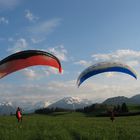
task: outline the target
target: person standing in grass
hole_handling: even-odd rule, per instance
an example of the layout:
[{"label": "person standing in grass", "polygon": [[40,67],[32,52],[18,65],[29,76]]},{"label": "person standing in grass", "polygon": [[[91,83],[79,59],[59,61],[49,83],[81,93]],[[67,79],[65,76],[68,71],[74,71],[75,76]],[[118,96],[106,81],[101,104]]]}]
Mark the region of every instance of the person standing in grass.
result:
[{"label": "person standing in grass", "polygon": [[113,122],[115,119],[114,111],[111,112],[110,120]]},{"label": "person standing in grass", "polygon": [[20,108],[18,107],[16,111],[16,116],[18,120],[18,122],[22,122],[22,112]]}]

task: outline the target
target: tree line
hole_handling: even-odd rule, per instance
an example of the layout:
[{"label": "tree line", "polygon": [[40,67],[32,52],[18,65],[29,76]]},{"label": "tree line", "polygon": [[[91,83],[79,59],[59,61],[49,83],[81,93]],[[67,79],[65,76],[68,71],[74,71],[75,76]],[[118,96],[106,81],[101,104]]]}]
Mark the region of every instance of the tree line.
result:
[{"label": "tree line", "polygon": [[55,112],[71,112],[72,110],[71,109],[67,109],[61,108],[55,107],[57,108],[43,108],[35,110],[35,113],[38,114],[47,114]]},{"label": "tree line", "polygon": [[113,105],[99,104],[93,104],[89,106],[83,107],[85,108],[80,108],[75,110],[71,109],[57,108],[59,107],[53,108],[43,108],[35,110],[35,113],[40,114],[47,114],[55,112],[73,112],[71,111],[86,113],[94,113],[98,114],[103,113],[109,113],[111,111],[118,113],[124,113],[129,112],[128,108],[126,104],[127,103],[124,103],[121,105],[118,104],[118,105],[111,106]]}]

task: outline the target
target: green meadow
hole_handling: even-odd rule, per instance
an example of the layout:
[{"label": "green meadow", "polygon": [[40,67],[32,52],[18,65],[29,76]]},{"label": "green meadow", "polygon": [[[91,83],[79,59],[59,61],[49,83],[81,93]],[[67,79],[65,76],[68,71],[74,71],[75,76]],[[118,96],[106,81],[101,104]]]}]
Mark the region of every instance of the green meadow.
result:
[{"label": "green meadow", "polygon": [[94,117],[90,115],[90,116],[80,113],[68,112],[64,112],[62,113],[54,113],[50,115],[25,115],[23,119],[23,122],[19,124],[16,119],[15,116],[1,116],[0,119],[0,140],[140,140],[140,116],[124,117],[116,117],[114,122],[113,123],[111,122],[109,117]]}]

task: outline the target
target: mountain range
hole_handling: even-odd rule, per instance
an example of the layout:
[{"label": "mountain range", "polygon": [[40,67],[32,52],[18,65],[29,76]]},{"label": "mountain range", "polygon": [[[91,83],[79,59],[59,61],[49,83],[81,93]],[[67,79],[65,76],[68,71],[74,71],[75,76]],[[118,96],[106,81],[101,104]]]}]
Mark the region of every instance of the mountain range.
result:
[{"label": "mountain range", "polygon": [[114,105],[125,103],[124,102],[128,104],[134,104],[135,105],[140,104],[140,94],[133,96],[130,98],[123,96],[114,97],[106,99],[103,103],[103,104],[107,104]]},{"label": "mountain range", "polygon": [[[59,107],[57,108],[73,109],[73,110],[79,108],[83,108],[90,105],[96,103],[87,99],[83,99],[76,97],[64,97],[64,98],[57,101],[53,103],[46,101],[41,101],[34,104],[31,102],[19,102],[21,103],[14,102],[1,102],[0,105],[0,115],[6,115],[15,114],[16,109],[18,106],[22,108],[24,113],[32,113],[37,109],[49,107],[47,108],[54,108]],[[136,104],[136,105],[140,104],[140,94],[133,96],[130,98],[123,96],[121,96],[109,98],[102,102],[104,104],[108,104],[115,105],[124,103],[124,102],[128,104]]]},{"label": "mountain range", "polygon": [[21,107],[24,113],[32,113],[37,109],[49,107],[47,108],[56,108],[56,107],[60,108],[71,109],[84,108],[84,107],[92,104],[93,102],[86,99],[81,99],[77,97],[64,97],[64,98],[57,101],[53,103],[46,101],[41,101],[34,104],[31,102],[19,102],[21,103],[15,102],[4,102],[0,103],[0,115],[4,115],[15,114],[16,109],[17,107]]}]

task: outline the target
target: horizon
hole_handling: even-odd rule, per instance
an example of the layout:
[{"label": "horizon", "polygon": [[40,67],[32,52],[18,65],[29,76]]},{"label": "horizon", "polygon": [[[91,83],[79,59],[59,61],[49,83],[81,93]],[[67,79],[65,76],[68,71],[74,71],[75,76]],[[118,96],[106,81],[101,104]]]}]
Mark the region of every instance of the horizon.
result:
[{"label": "horizon", "polygon": [[124,97],[129,99],[135,97],[135,96],[139,96],[140,94],[136,94],[134,95],[129,97],[127,96],[122,96],[124,95],[120,96],[114,96],[107,98],[101,100],[101,99],[94,101],[96,100],[92,100],[85,98],[81,98],[77,96],[78,97],[67,96],[53,100],[52,101],[46,100],[42,100],[34,102],[30,101],[26,102],[27,101],[12,101],[14,102],[10,101],[6,101],[0,102],[0,103],[4,104],[7,103],[14,104],[12,103],[16,104],[14,103],[19,104],[20,102],[21,106],[21,107],[25,105],[27,103],[31,103],[33,105],[40,103],[48,103],[48,105],[55,103],[62,100],[71,98],[76,99],[80,99],[81,101],[86,100],[91,101],[89,102],[93,102],[93,104],[94,104],[98,103],[96,104],[100,103],[99,104],[104,102],[105,101],[109,99],[121,97]]},{"label": "horizon", "polygon": [[[0,102],[8,100],[11,101],[36,102],[46,100],[52,101],[68,96],[90,99],[94,101],[101,100],[116,96],[124,96],[131,97],[138,94],[140,90],[140,71],[139,73],[140,65],[140,18],[139,19],[140,9],[139,7],[140,1],[134,1],[120,0],[116,1],[108,0],[104,1],[104,0],[99,1],[95,0],[84,1],[76,0],[68,1],[62,0],[53,2],[48,0],[37,1],[29,0],[31,1],[23,0],[0,0],[0,46],[0,60],[1,60],[11,54],[19,51],[32,49],[43,50],[53,54],[60,59],[64,73],[59,74],[57,70],[50,67],[38,66],[31,67],[12,73],[1,79],[0,84],[1,91],[0,92],[1,97]],[[78,88],[77,87],[76,82],[79,75],[84,69],[91,65],[103,61],[120,61],[132,67],[136,72],[139,78],[136,80],[129,76],[121,73],[106,73],[91,77],[87,80]]]}]

